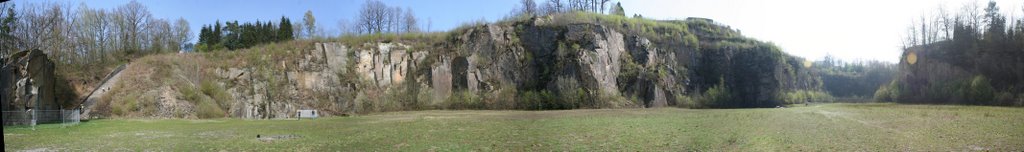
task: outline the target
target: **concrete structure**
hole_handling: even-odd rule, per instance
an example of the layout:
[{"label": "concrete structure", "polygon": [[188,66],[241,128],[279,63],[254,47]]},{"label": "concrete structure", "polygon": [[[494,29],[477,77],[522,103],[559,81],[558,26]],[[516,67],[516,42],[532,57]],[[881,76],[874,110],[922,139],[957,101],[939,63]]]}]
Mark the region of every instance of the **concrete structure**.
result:
[{"label": "concrete structure", "polygon": [[316,110],[298,110],[297,113],[297,118],[301,119],[304,118],[318,118],[318,111]]}]

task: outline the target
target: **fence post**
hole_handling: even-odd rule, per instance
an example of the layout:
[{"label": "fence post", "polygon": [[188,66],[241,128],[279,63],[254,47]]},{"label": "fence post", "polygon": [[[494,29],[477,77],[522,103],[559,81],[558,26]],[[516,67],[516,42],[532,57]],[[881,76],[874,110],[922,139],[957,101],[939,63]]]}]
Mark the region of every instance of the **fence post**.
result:
[{"label": "fence post", "polygon": [[29,110],[30,114],[31,113],[30,125],[32,126],[32,130],[35,130],[36,122],[36,111],[38,110],[30,109]]}]

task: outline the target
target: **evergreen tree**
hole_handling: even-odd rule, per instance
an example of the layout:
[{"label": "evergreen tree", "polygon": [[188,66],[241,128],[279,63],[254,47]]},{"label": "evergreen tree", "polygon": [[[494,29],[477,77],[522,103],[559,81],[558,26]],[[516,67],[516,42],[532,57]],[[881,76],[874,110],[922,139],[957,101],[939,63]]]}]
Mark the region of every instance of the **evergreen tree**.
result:
[{"label": "evergreen tree", "polygon": [[985,21],[988,23],[987,28],[985,35],[985,39],[992,41],[1000,41],[1005,35],[1005,18],[999,13],[999,9],[995,1],[990,1],[985,9]]},{"label": "evergreen tree", "polygon": [[[210,31],[210,27],[207,25],[203,25],[201,28],[199,36],[198,44],[204,45],[207,47],[211,46],[210,45],[210,36],[212,32]],[[206,51],[204,50],[199,50],[202,51]]]},{"label": "evergreen tree", "polygon": [[212,35],[210,35],[211,37],[211,46],[217,45],[221,45],[223,36],[224,36],[222,32],[222,27],[219,21],[220,20],[216,21],[214,26]]},{"label": "evergreen tree", "polygon": [[277,42],[284,41],[292,40],[294,39],[292,26],[291,25],[291,21],[287,18],[283,16],[282,16],[279,27],[277,32],[278,36]]}]

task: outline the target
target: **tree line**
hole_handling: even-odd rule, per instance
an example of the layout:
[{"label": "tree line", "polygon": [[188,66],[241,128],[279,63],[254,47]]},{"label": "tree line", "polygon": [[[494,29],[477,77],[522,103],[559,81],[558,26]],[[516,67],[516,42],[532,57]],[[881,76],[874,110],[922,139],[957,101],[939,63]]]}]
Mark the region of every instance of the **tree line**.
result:
[{"label": "tree line", "polygon": [[135,1],[131,1],[110,10],[89,8],[86,4],[75,5],[49,2],[37,3],[27,3],[22,6],[17,6],[12,2],[0,4],[1,13],[0,42],[3,47],[0,55],[5,56],[9,55],[17,50],[40,49],[49,54],[52,60],[61,65],[87,66],[91,64],[118,62],[131,57],[149,53],[154,53],[183,50],[192,37],[187,20],[180,18],[173,20],[155,18],[146,7]]},{"label": "tree line", "polygon": [[231,50],[246,48],[265,43],[287,41],[295,39],[291,21],[286,17],[282,17],[278,23],[256,21],[255,23],[249,22],[245,22],[240,24],[237,20],[232,22],[225,22],[224,26],[218,21],[211,25],[203,25],[200,31],[199,38],[196,47],[196,51],[208,51],[221,49],[225,48]]},{"label": "tree line", "polygon": [[521,0],[519,8],[513,10],[512,15],[539,15],[539,16],[576,11],[580,11],[598,13],[604,14],[606,11],[610,14],[615,15],[626,16],[621,6],[621,3],[615,3],[614,5],[610,5],[610,0],[548,0],[543,3],[538,5],[534,0]]}]

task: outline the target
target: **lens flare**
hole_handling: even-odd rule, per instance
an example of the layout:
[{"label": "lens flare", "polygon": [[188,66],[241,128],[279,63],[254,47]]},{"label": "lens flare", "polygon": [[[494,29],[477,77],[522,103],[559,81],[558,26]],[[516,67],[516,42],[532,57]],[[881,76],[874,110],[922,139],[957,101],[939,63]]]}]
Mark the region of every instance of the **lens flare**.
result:
[{"label": "lens flare", "polygon": [[918,58],[915,52],[911,51],[906,55],[906,59],[907,63],[911,64],[912,65],[916,63]]}]

